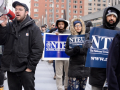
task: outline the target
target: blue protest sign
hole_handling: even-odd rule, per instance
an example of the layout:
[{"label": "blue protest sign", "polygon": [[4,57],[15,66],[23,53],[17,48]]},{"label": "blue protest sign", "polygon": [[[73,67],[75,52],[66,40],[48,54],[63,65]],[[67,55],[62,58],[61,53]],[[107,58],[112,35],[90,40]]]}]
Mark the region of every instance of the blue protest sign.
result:
[{"label": "blue protest sign", "polygon": [[84,66],[89,67],[93,67],[102,68],[106,68],[107,59],[109,51],[108,50],[111,43],[114,37],[117,33],[120,33],[120,31],[114,30],[104,29],[96,27],[92,27],[94,28],[91,28],[90,33],[90,39],[92,42],[92,47],[91,45],[90,49],[88,49],[86,61],[86,65]]},{"label": "blue protest sign", "polygon": [[80,46],[82,49],[82,46],[85,40],[85,34],[83,35],[70,35],[69,38],[69,48],[74,48],[76,46]]},{"label": "blue protest sign", "polygon": [[45,33],[44,36],[44,50],[42,59],[45,60],[69,60],[69,56],[65,53],[65,46],[68,35],[68,34],[65,35],[61,34],[57,35],[48,33]]}]

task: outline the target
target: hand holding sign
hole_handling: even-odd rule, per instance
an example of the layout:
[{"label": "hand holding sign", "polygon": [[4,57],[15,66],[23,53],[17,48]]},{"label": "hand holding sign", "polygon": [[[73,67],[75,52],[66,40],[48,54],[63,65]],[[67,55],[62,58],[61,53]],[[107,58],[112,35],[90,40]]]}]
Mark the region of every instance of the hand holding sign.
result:
[{"label": "hand holding sign", "polygon": [[92,41],[90,40],[85,40],[84,44],[83,45],[84,48],[90,48],[92,45]]},{"label": "hand holding sign", "polygon": [[79,46],[75,46],[73,49],[74,54],[75,53],[79,53],[80,51],[80,47]]}]

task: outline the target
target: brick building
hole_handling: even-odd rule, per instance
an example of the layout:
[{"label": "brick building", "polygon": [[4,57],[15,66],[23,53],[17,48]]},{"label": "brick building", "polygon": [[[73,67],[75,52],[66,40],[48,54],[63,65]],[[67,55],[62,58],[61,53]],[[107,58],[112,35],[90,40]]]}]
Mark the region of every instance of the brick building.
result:
[{"label": "brick building", "polygon": [[[35,21],[39,21],[39,25],[41,25],[45,23],[46,23],[50,26],[51,23],[56,21],[57,19],[65,17],[64,16],[64,9],[66,13],[66,0],[31,0],[31,14],[30,14],[33,19],[35,19]],[[75,17],[79,17],[84,16],[84,0],[69,0],[69,20],[70,20]],[[53,18],[54,16],[54,20],[53,22]]]}]

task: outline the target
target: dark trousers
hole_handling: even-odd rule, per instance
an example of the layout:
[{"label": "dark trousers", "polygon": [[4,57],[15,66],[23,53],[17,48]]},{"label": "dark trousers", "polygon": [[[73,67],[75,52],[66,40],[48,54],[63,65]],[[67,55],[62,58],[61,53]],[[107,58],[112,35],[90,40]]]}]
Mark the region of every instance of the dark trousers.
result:
[{"label": "dark trousers", "polygon": [[9,90],[22,90],[22,85],[24,89],[25,90],[35,90],[34,86],[35,88],[34,81],[35,79],[34,74],[36,73],[32,72],[28,72],[24,71],[22,72],[15,73],[9,72],[7,72],[8,82],[8,84]]},{"label": "dark trousers", "polygon": [[3,85],[4,79],[4,70],[3,72],[0,68],[0,87],[4,86]]},{"label": "dark trousers", "polygon": [[56,75],[55,66],[55,60],[53,60],[53,66],[54,72]]}]

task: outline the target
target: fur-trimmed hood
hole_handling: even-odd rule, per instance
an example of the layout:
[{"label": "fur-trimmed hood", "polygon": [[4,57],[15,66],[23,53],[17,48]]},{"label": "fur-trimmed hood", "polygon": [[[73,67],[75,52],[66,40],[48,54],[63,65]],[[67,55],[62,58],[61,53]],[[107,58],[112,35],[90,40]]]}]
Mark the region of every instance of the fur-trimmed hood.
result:
[{"label": "fur-trimmed hood", "polygon": [[75,19],[72,19],[70,26],[70,30],[72,35],[77,35],[79,34],[75,31],[73,22],[76,21],[80,21],[82,24],[82,30],[81,34],[85,34],[86,27],[84,21],[82,19],[78,18],[73,18]]}]

